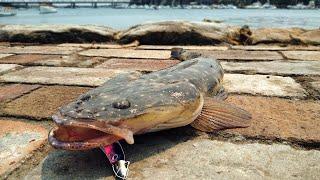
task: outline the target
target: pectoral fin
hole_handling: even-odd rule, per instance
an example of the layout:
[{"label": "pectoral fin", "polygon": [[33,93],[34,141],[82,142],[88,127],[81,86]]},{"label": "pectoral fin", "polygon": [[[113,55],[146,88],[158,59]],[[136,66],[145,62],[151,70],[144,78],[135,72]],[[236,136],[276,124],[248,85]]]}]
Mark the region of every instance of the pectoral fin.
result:
[{"label": "pectoral fin", "polygon": [[232,128],[247,127],[250,125],[251,115],[250,113],[242,109],[235,106],[219,100],[211,98],[205,98],[204,105],[202,109],[201,113],[194,122],[191,123],[191,126],[199,130],[206,132],[211,132],[217,130]]}]

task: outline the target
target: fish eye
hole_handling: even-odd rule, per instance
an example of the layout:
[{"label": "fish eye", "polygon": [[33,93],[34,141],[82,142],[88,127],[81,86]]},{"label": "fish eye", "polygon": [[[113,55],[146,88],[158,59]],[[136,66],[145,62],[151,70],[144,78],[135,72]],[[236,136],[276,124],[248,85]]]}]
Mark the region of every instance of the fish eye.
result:
[{"label": "fish eye", "polygon": [[114,102],[112,103],[112,107],[118,109],[126,109],[130,107],[130,102],[127,100],[120,100],[122,101]]}]

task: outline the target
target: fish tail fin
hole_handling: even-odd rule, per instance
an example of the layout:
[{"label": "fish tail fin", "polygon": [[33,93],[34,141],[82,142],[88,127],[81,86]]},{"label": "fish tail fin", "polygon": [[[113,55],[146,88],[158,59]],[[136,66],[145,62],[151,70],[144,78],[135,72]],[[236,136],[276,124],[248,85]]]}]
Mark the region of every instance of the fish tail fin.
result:
[{"label": "fish tail fin", "polygon": [[196,120],[191,123],[191,126],[199,130],[206,132],[212,132],[216,130],[219,130],[233,128],[240,128],[247,127],[250,125],[250,121],[252,118],[250,113],[245,110],[242,109],[235,106],[219,100],[211,98],[205,98],[204,105],[202,109],[201,114],[198,116]]}]

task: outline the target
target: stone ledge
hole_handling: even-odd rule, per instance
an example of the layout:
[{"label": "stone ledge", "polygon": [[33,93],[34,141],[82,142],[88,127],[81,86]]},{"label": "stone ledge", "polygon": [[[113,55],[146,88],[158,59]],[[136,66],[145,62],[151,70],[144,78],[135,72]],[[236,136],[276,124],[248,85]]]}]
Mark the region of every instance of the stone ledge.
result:
[{"label": "stone ledge", "polygon": [[135,49],[150,50],[171,50],[173,48],[182,48],[186,50],[204,50],[221,51],[227,50],[230,48],[226,46],[185,46],[163,45],[142,45],[140,46],[139,46]]},{"label": "stone ledge", "polygon": [[0,86],[0,102],[3,102],[8,101],[12,99],[14,99],[22,95],[30,92],[40,87],[39,85],[34,85],[16,84],[11,84],[13,85],[8,85]]},{"label": "stone ledge", "polygon": [[46,142],[48,131],[40,125],[31,124],[22,122],[16,120],[0,119],[0,127],[1,125],[0,134],[0,176],[5,176],[19,166],[23,160],[31,156],[33,152],[42,146]]},{"label": "stone ledge", "polygon": [[155,50],[143,50],[123,49],[91,49],[89,50],[83,51],[79,53],[79,55],[88,56],[108,57],[109,58],[136,58],[157,59],[169,59],[171,56],[171,51],[161,50],[163,51]]},{"label": "stone ledge", "polygon": [[0,41],[9,42],[37,43],[52,43],[57,44],[55,43],[73,42],[77,43],[86,42],[101,42],[114,41],[114,35],[116,31],[110,28],[101,26],[85,25],[2,25],[0,28]]},{"label": "stone ledge", "polygon": [[320,61],[320,51],[282,51],[281,53],[287,58],[289,59],[296,60],[313,61]]},{"label": "stone ledge", "polygon": [[263,74],[284,75],[320,75],[320,61],[279,61],[257,62],[227,62],[221,61],[221,65],[222,65],[224,70],[228,72],[254,74],[258,73]]},{"label": "stone ledge", "polygon": [[289,77],[274,76],[266,75],[255,75],[233,74],[225,74],[224,79],[224,85],[227,91],[231,93],[244,94],[262,95],[267,96],[290,97],[304,98],[306,92],[299,83],[295,82],[295,80]]},{"label": "stone ledge", "polygon": [[[285,145],[277,145],[279,144],[268,145],[255,143],[249,144],[235,144],[231,143],[205,139],[196,139],[185,141],[178,137],[174,138],[167,137],[154,135],[144,135],[139,144],[130,145],[126,146],[125,150],[127,154],[126,158],[131,161],[129,179],[210,179],[214,177],[218,179],[291,179],[294,177],[300,179],[315,179],[320,175],[319,168],[320,152],[315,150],[307,151],[297,150]],[[113,179],[111,167],[107,164],[102,152],[95,150],[84,152],[77,152],[55,151],[49,154],[39,165],[29,172],[25,179],[34,179],[40,177],[44,179],[82,179],[86,178],[99,179]],[[68,171],[61,171],[62,168]]]},{"label": "stone ledge", "polygon": [[316,101],[291,100],[279,98],[246,96],[242,95],[230,95],[226,101],[230,103],[247,110],[252,114],[253,119],[250,127],[226,130],[227,133],[236,134],[255,139],[282,140],[293,142],[316,143],[320,144],[320,130],[319,132],[320,124],[320,103]]},{"label": "stone ledge", "polygon": [[0,64],[0,75],[3,74],[19,69],[20,69],[24,66],[22,66],[15,64]]},{"label": "stone ledge", "polygon": [[235,50],[215,51],[210,51],[200,50],[196,52],[200,52],[202,55],[212,57],[216,59],[223,60],[232,60],[251,61],[257,61],[268,60],[266,61],[275,60],[282,60],[283,58],[278,52],[270,51],[251,51]]},{"label": "stone ledge", "polygon": [[181,61],[177,60],[160,60],[140,59],[120,59],[112,58],[114,59],[110,59],[103,63],[95,67],[97,68],[116,69],[125,69],[137,71],[155,71],[167,68],[175,65],[179,63]]},{"label": "stone ledge", "polygon": [[0,81],[5,82],[27,83],[46,84],[74,85],[91,86],[98,86],[102,84],[106,81],[120,73],[124,73],[128,71],[116,70],[110,70],[94,68],[84,68],[62,67],[44,67],[38,66],[40,67],[30,67],[17,71],[13,72],[0,76]]},{"label": "stone ledge", "polygon": [[6,115],[22,117],[26,117],[40,120],[45,119],[50,119],[53,114],[57,112],[58,108],[72,101],[83,93],[87,92],[91,88],[76,87],[54,86],[50,86],[46,87],[43,87],[10,102],[2,105],[0,113]]},{"label": "stone ledge", "polygon": [[16,46],[12,47],[8,47],[0,49],[0,53],[19,54],[33,54],[52,55],[69,55],[78,51],[82,50],[82,48],[72,47],[67,47],[49,46]]}]

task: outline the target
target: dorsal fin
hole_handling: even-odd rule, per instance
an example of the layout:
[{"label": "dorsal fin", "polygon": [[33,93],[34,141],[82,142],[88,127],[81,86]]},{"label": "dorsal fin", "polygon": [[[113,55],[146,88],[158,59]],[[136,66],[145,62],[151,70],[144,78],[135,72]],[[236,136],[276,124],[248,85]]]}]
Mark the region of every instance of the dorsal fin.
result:
[{"label": "dorsal fin", "polygon": [[201,113],[194,122],[191,123],[191,126],[199,130],[206,132],[212,132],[216,130],[226,129],[231,128],[248,127],[250,125],[251,115],[250,113],[242,109],[235,106],[219,100],[211,98],[205,98],[204,105],[202,109]]}]

